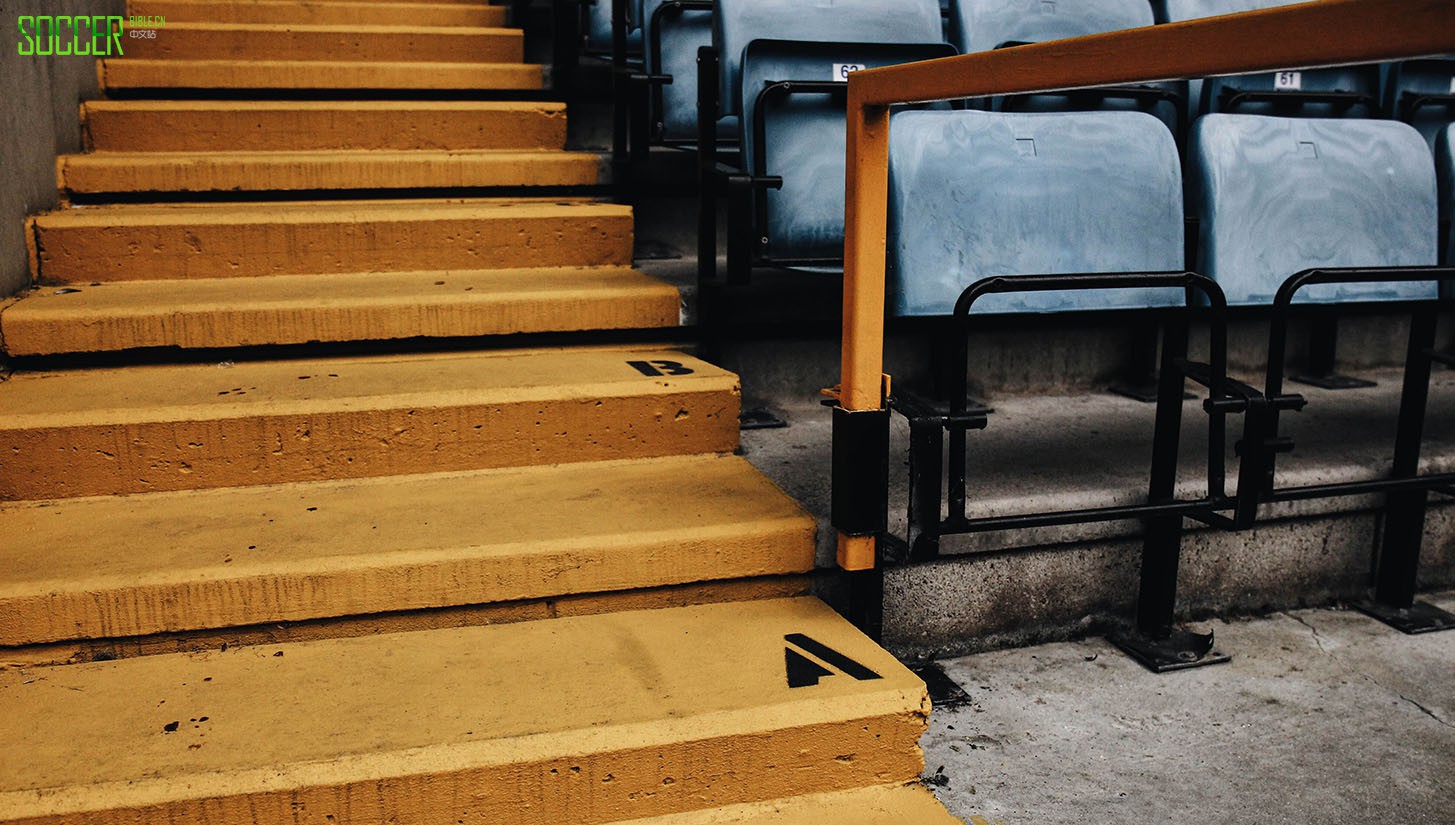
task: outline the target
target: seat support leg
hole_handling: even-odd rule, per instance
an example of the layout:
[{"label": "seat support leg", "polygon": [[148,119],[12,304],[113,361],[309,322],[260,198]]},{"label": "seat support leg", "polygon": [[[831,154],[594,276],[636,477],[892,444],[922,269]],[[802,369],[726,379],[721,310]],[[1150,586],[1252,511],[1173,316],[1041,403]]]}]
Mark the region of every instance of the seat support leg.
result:
[{"label": "seat support leg", "polygon": [[[1179,670],[1230,661],[1230,657],[1216,650],[1212,634],[1199,634],[1173,626],[1183,527],[1182,515],[1152,517],[1145,520],[1143,552],[1135,628],[1111,635],[1110,641],[1153,672]],[[1185,361],[1188,343],[1188,326],[1183,319],[1166,326],[1158,384],[1157,408],[1149,489],[1149,503],[1172,502],[1175,494],[1185,377],[1180,364]]]},{"label": "seat support leg", "polygon": [[1375,382],[1336,373],[1337,317],[1331,313],[1320,312],[1313,316],[1309,339],[1309,355],[1306,369],[1291,376],[1292,381],[1331,390],[1344,390],[1378,386]]},{"label": "seat support leg", "polygon": [[[1455,629],[1455,615],[1415,599],[1428,492],[1419,489],[1391,492],[1387,497],[1382,538],[1375,560],[1373,598],[1355,604],[1358,609],[1408,634]],[[1397,430],[1393,472],[1394,478],[1411,478],[1417,474],[1427,405],[1436,329],[1436,314],[1432,308],[1422,308],[1413,316]]]}]

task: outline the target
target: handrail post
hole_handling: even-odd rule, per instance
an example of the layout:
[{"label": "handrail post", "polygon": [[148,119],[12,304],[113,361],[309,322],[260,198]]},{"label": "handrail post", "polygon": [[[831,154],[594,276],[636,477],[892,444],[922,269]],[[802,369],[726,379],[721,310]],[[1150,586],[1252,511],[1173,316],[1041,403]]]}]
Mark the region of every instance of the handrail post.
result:
[{"label": "handrail post", "polygon": [[[884,344],[885,268],[887,225],[889,112],[888,106],[866,107],[857,100],[851,80],[848,108],[845,268],[843,300],[843,322],[839,406],[849,413],[879,411],[884,408],[883,352]],[[853,535],[839,531],[837,562],[844,571],[864,571],[876,567],[876,535]],[[840,468],[834,475],[842,479],[853,470]],[[875,467],[879,460],[863,457]],[[855,460],[839,456],[840,461]]]}]

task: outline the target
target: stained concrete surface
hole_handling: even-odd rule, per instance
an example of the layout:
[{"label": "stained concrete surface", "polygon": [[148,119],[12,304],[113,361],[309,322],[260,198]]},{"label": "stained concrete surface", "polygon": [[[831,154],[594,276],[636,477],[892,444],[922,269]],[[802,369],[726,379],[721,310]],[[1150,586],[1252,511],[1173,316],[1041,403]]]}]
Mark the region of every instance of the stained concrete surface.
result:
[{"label": "stained concrete surface", "polygon": [[[1319,609],[1277,614],[1260,619],[1212,622],[1221,649],[1233,655],[1232,663],[1165,675],[1151,674],[1099,638],[981,654],[940,662],[947,674],[969,692],[970,705],[934,711],[923,745],[932,789],[951,811],[966,818],[975,813],[1012,825],[1194,823],[1288,823],[1379,822],[1440,825],[1455,823],[1455,631],[1407,637],[1355,611]],[[1427,599],[1455,611],[1455,590]]]}]

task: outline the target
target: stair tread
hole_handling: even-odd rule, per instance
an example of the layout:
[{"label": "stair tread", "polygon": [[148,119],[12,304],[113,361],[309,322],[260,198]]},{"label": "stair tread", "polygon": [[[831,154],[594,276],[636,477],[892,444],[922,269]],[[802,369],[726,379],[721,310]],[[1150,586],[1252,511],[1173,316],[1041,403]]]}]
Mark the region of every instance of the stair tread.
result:
[{"label": "stair tread", "polygon": [[291,32],[368,33],[418,33],[434,35],[478,36],[483,34],[520,36],[521,30],[509,27],[491,26],[432,26],[401,24],[362,24],[350,23],[310,24],[288,23],[248,23],[197,21],[168,21],[163,28],[158,28],[159,32],[195,31],[202,32],[254,32],[268,34]]},{"label": "stair tread", "polygon": [[113,165],[194,165],[217,161],[237,160],[241,161],[316,162],[342,158],[357,161],[427,159],[432,162],[443,158],[462,157],[510,160],[518,158],[531,159],[566,157],[589,159],[595,164],[598,154],[590,152],[543,148],[527,149],[405,149],[295,150],[223,150],[172,152],[116,151],[107,150],[60,156],[67,166],[78,164]]},{"label": "stair tread", "polygon": [[[917,743],[929,708],[921,681],[816,599],[806,598],[610,614],[514,624],[149,657],[0,674],[0,733],[22,759],[9,760],[0,771],[0,817],[88,815],[97,823],[209,813],[213,819],[258,810],[348,821],[451,819],[468,811],[474,821],[597,823],[913,779],[922,763]],[[785,637],[802,633],[872,670],[875,679],[834,672],[810,686],[790,688],[785,677]]]},{"label": "stair tread", "polygon": [[335,24],[168,22],[153,39],[128,39],[122,59],[270,59],[310,61],[344,59],[416,62],[517,62],[523,59],[523,32],[518,29],[493,27]]},{"label": "stair tread", "polygon": [[6,472],[0,475],[0,500],[41,499],[295,482],[732,451],[737,446],[739,393],[736,375],[681,353],[656,348],[580,348],[265,361],[16,373],[0,385],[0,452],[6,456]]},{"label": "stair tread", "polygon": [[543,84],[542,66],[513,62],[468,63],[444,61],[208,59],[152,59],[128,58],[101,60],[102,86],[112,89],[186,88],[283,90],[288,89],[313,90],[345,89],[352,90],[439,90],[483,92],[494,90],[539,90]]},{"label": "stair tread", "polygon": [[240,2],[219,2],[215,0],[129,0],[128,14],[159,16],[169,19],[205,19],[211,22],[365,22],[391,20],[407,17],[412,23],[423,25],[454,25],[499,26],[505,23],[507,8],[479,3],[412,3],[404,9],[378,2],[314,2],[300,3],[293,0],[244,0]]},{"label": "stair tread", "polygon": [[252,100],[241,101],[226,100],[91,100],[82,104],[88,111],[119,112],[162,112],[305,111],[446,111],[529,111],[566,112],[566,104],[556,101],[396,100]]},{"label": "stair tread", "polygon": [[431,219],[437,216],[481,217],[499,215],[515,219],[588,213],[616,217],[632,215],[631,206],[580,197],[523,198],[408,198],[369,200],[317,200],[270,203],[109,204],[61,209],[38,214],[32,220],[46,228],[250,223],[259,224],[303,221],[348,224],[377,219]]},{"label": "stair tread", "polygon": [[566,106],[561,102],[447,101],[104,101],[83,104],[81,118],[88,151],[197,152],[259,150],[271,151],[545,149],[563,149],[566,136]]},{"label": "stair tread", "polygon": [[105,638],[448,606],[492,603],[756,576],[806,573],[813,566],[815,520],[740,457],[688,456],[386,478],[0,504],[0,645],[27,645],[68,639]]},{"label": "stair tread", "polygon": [[[16,372],[0,386],[0,431],[40,426],[69,426],[257,416],[291,411],[314,412],[371,405],[428,407],[475,395],[487,396],[494,402],[571,398],[595,400],[601,396],[671,394],[687,386],[730,391],[738,386],[735,374],[675,351],[607,348],[573,348],[555,350],[497,351],[461,354],[380,356],[228,362],[223,369],[215,365],[151,365],[44,372]],[[627,362],[669,360],[688,363],[693,372],[679,377],[647,377]]]},{"label": "stair tread", "polygon": [[676,288],[637,271],[619,267],[358,273],[176,280],[142,280],[69,288],[40,287],[0,312],[0,338],[11,356],[107,351],[152,347],[214,348],[327,341],[366,341],[421,337],[452,337],[615,329],[671,328],[680,322],[680,296]]},{"label": "stair tread", "polygon": [[962,821],[951,815],[928,790],[917,783],[875,786],[738,805],[725,808],[634,820],[616,825],[730,825],[734,823],[775,823],[779,825],[963,825]]},{"label": "stair tread", "polygon": [[258,191],[396,188],[574,186],[597,184],[600,160],[596,154],[552,149],[510,149],[419,150],[208,151],[204,152],[103,152],[62,156],[56,161],[61,189],[73,192],[228,191]]}]

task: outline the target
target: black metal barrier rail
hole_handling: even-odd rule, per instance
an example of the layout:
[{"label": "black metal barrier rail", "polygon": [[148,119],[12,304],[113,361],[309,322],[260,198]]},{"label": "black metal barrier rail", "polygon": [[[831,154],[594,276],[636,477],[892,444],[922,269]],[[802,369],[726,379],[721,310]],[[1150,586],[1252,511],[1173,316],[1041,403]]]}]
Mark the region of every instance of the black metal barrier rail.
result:
[{"label": "black metal barrier rail", "polygon": [[[916,563],[936,559],[942,536],[1135,519],[1144,522],[1142,567],[1135,630],[1114,635],[1113,641],[1152,670],[1172,670],[1228,660],[1214,649],[1212,637],[1180,630],[1173,624],[1183,519],[1191,519],[1217,529],[1245,530],[1256,526],[1260,505],[1341,496],[1383,494],[1389,499],[1374,598],[1360,607],[1410,633],[1455,626],[1455,618],[1413,599],[1427,492],[1455,493],[1455,473],[1417,474],[1431,366],[1442,355],[1434,351],[1438,301],[1404,303],[1413,315],[1392,477],[1277,489],[1276,455],[1294,450],[1294,439],[1279,433],[1279,413],[1304,409],[1306,399],[1283,391],[1287,330],[1296,292],[1312,284],[1450,280],[1455,269],[1418,267],[1307,270],[1284,282],[1271,310],[1269,367],[1264,392],[1227,376],[1227,305],[1220,287],[1208,278],[1189,272],[1008,276],[983,279],[963,291],[954,309],[955,348],[948,405],[901,391],[890,398],[889,407],[907,418],[910,426],[910,533],[905,543],[893,538],[880,549],[883,562]],[[1184,288],[1188,299],[1184,308],[1167,310],[1160,366],[1148,496],[1145,503],[967,518],[967,442],[970,431],[985,428],[993,411],[968,395],[970,312],[977,300],[991,294],[1149,287]],[[1203,497],[1178,499],[1175,494],[1184,382],[1189,379],[1208,388],[1207,493]],[[1239,461],[1236,493],[1226,493],[1226,415],[1244,415],[1243,436],[1235,446]],[[1190,317],[1208,321],[1209,362],[1200,364],[1187,359]],[[942,460],[946,432],[950,435],[947,475]],[[883,606],[875,604],[861,614],[872,619],[880,615]],[[1198,291],[1206,298],[1204,307],[1194,300]],[[941,503],[947,504],[948,516],[941,519]]]},{"label": "black metal barrier rail", "polygon": [[[1439,310],[1452,304],[1448,298],[1412,304],[1410,328],[1390,479],[1278,489],[1275,464],[1269,461],[1260,496],[1270,502],[1383,492],[1386,497],[1383,530],[1377,553],[1372,597],[1355,604],[1359,609],[1405,632],[1418,633],[1455,628],[1455,616],[1415,599],[1418,569],[1429,492],[1450,487],[1453,473],[1420,475],[1419,467],[1428,403],[1429,385],[1433,363],[1446,360],[1435,349]],[[1282,391],[1288,324],[1297,292],[1310,285],[1335,284],[1455,281],[1455,267],[1362,267],[1308,269],[1285,280],[1275,297],[1270,331],[1266,391],[1272,393]],[[1269,435],[1277,438],[1278,418],[1275,410]]]}]

